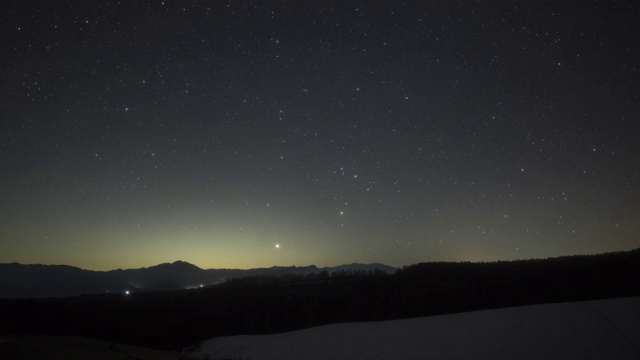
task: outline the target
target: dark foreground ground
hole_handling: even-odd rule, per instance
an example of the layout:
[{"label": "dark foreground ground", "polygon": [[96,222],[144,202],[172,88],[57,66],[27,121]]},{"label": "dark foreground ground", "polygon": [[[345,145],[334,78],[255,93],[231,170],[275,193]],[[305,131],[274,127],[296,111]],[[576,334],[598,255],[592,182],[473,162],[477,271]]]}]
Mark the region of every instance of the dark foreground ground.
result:
[{"label": "dark foreground ground", "polygon": [[290,332],[270,335],[245,335],[214,338],[203,342],[195,355],[210,359],[311,360],[396,360],[400,359],[475,360],[538,360],[563,359],[600,360],[604,359],[631,360],[640,359],[640,296],[612,299],[533,305],[391,321],[345,323],[328,325]]},{"label": "dark foreground ground", "polygon": [[640,295],[640,283],[636,280],[640,269],[640,250],[600,255],[567,257],[552,259],[489,263],[426,263],[403,268],[393,275],[374,272],[321,274],[305,276],[257,277],[230,281],[221,285],[192,290],[122,294],[90,295],[69,298],[0,300],[0,336],[46,335],[79,337],[164,350],[176,350],[195,345],[206,339],[227,335],[250,334],[271,334],[333,323],[400,319],[524,305],[589,300]]},{"label": "dark foreground ground", "polygon": [[73,337],[39,336],[4,338],[0,339],[0,359],[7,360],[120,360],[192,360],[188,356],[175,353],[119,344]]}]

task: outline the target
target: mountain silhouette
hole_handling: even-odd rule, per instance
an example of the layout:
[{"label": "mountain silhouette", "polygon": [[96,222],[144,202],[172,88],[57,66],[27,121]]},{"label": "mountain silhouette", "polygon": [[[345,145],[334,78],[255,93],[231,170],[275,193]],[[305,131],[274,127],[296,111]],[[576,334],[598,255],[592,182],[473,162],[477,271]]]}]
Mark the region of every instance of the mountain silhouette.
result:
[{"label": "mountain silhouette", "polygon": [[392,274],[396,269],[387,265],[377,264],[366,265],[362,264],[343,265],[336,267],[319,268],[314,265],[299,267],[294,266],[286,267],[275,266],[270,268],[240,269],[202,269],[197,266],[184,261],[176,261],[144,268],[106,271],[92,271],[66,265],[27,265],[16,263],[0,264],[0,298],[64,297],[86,294],[145,291],[174,290],[193,288],[220,283],[233,278],[260,276],[304,275],[326,271],[330,273],[337,271],[365,271],[377,269]]}]

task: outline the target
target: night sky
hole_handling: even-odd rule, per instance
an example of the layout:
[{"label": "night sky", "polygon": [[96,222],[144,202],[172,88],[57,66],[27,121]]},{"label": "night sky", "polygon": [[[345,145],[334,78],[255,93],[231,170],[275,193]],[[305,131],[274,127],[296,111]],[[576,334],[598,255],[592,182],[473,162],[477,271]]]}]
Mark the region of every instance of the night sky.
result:
[{"label": "night sky", "polygon": [[183,259],[204,268],[240,268],[314,264],[319,266],[377,262],[398,266],[427,261],[491,261],[619,251],[640,246],[640,1],[267,1],[102,1],[11,1],[1,4],[0,105],[0,262],[68,264],[89,269],[135,268]]}]

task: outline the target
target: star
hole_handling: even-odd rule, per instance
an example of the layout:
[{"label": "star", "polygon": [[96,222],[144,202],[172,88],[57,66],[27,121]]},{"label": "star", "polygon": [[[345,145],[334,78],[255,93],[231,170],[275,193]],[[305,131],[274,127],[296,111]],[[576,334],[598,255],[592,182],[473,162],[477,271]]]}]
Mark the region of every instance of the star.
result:
[{"label": "star", "polygon": [[[281,265],[334,264],[368,247],[367,260],[398,266],[433,260],[464,260],[463,249],[473,242],[484,249],[485,260],[514,259],[505,249],[521,248],[519,258],[640,248],[640,230],[633,221],[640,163],[634,119],[639,118],[637,64],[640,60],[635,33],[622,30],[635,26],[638,10],[601,0],[597,4],[562,4],[572,23],[557,34],[544,30],[557,28],[557,12],[536,1],[516,10],[490,1],[481,7],[429,2],[396,2],[386,18],[369,3],[328,5],[321,1],[311,22],[303,2],[291,1],[284,12],[271,2],[251,1],[251,11],[242,11],[232,2],[209,2],[206,7],[186,8],[161,0],[155,6],[136,2],[101,14],[99,27],[88,12],[64,2],[43,12],[34,2],[16,2],[6,37],[15,40],[0,61],[13,70],[3,75],[12,105],[1,104],[4,122],[0,137],[0,162],[8,175],[0,178],[0,233],[12,235],[0,238],[0,263],[18,261],[61,263],[105,270],[149,266],[178,255],[201,266],[250,267]],[[385,251],[384,239],[397,239],[417,251]],[[82,36],[67,36],[61,25],[82,26]],[[297,249],[292,258],[260,248],[285,249]],[[510,21],[486,25],[497,12]],[[130,19],[145,18],[146,32]],[[594,90],[584,84],[597,84],[598,102],[592,101]],[[128,257],[108,256],[126,247]],[[435,22],[421,17],[425,14],[441,14]],[[553,218],[561,213],[565,215],[560,225]],[[595,45],[593,39],[616,39]],[[98,9],[109,1],[96,0]],[[385,28],[384,37],[373,31]]]}]

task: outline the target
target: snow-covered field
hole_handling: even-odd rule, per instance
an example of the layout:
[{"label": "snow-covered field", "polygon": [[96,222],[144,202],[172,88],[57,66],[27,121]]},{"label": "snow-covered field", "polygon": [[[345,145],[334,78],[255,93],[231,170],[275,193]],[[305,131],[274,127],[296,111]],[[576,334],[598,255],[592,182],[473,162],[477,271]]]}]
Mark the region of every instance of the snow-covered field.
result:
[{"label": "snow-covered field", "polygon": [[640,359],[640,297],[621,298],[583,302],[548,304],[481,311],[449,315],[380,322],[335,324],[286,333],[272,335],[223,337],[206,340],[201,344],[199,356],[208,354],[210,359],[285,359],[297,360],[310,359],[531,359]]}]

